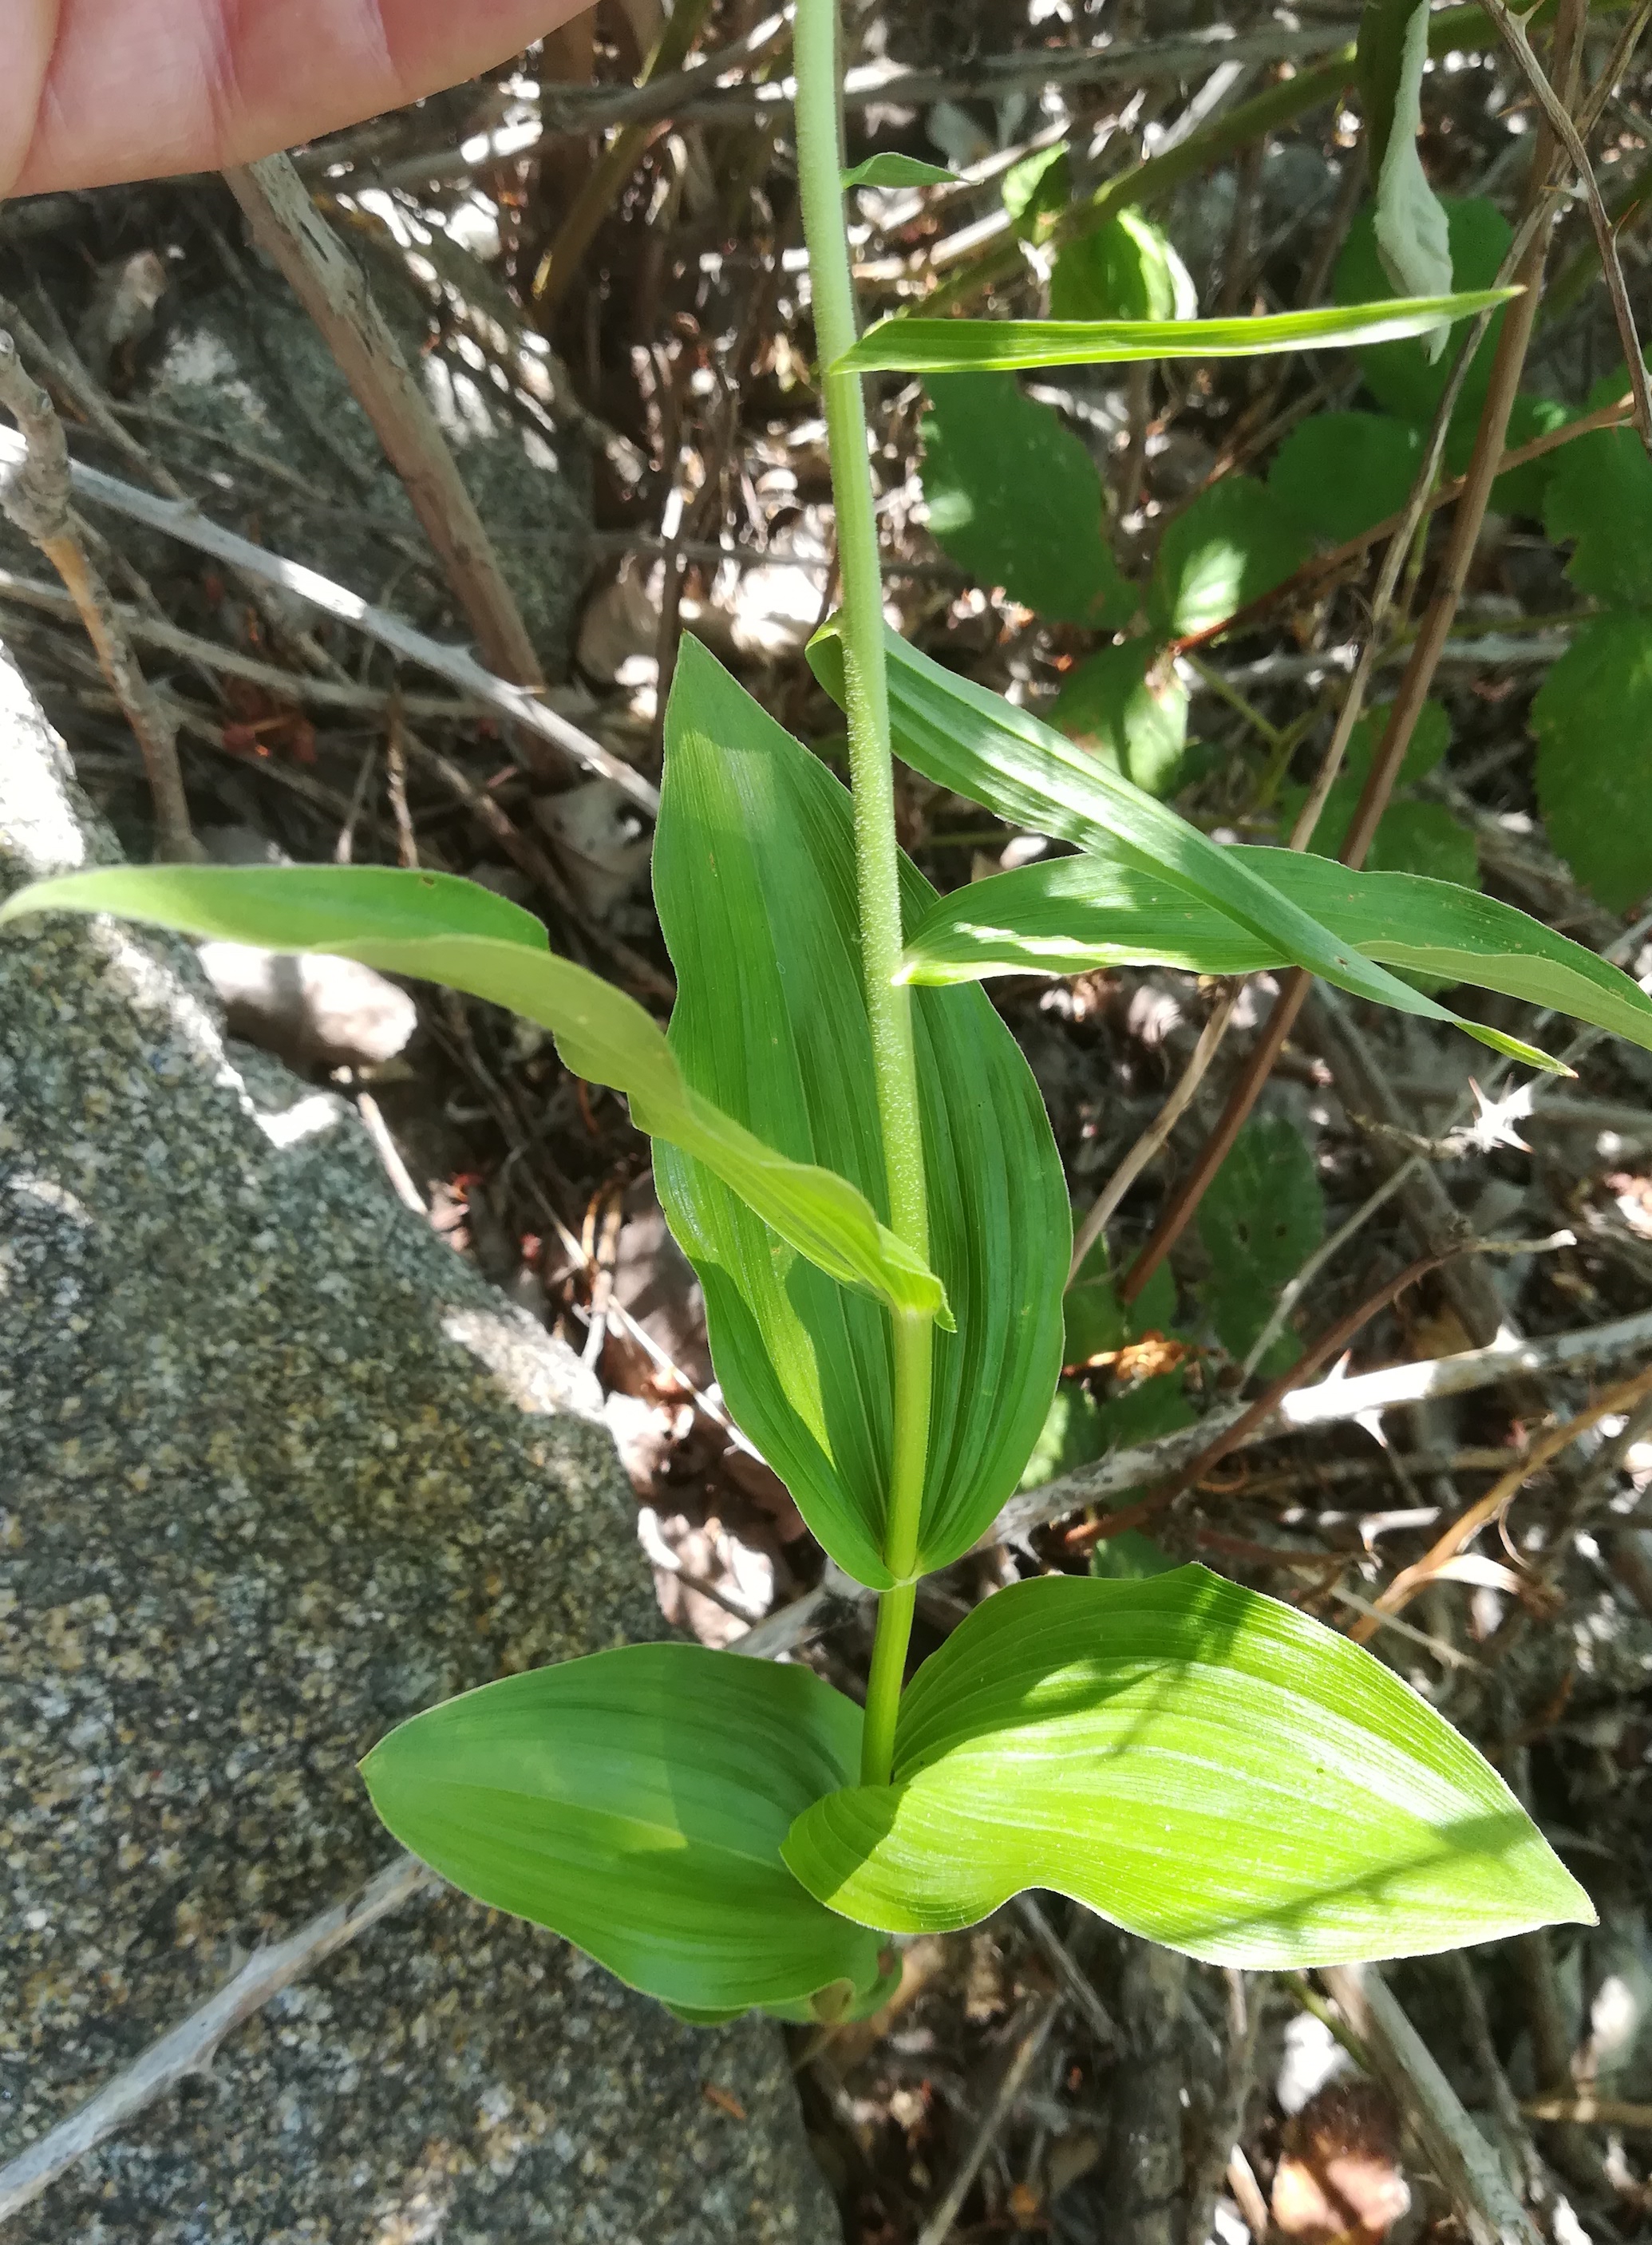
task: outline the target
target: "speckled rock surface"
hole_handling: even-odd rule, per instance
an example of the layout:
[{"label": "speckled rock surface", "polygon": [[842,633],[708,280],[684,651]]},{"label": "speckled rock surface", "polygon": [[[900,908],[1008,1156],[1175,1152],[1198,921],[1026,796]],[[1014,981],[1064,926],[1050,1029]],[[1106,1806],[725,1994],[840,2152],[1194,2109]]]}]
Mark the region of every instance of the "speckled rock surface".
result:
[{"label": "speckled rock surface", "polygon": [[[398,1205],[342,1103],[222,1039],[188,951],[108,924],[61,921],[0,934],[0,2162],[39,2135],[213,1990],[239,1955],[339,1897],[394,1852],[369,1813],[354,1762],[396,1719],[459,1686],[658,1628],[616,1461],[576,1365]],[[547,2238],[580,2245],[828,2245],[838,2228],[806,2150],[778,2033],[754,2021],[711,2035],[685,2031],[549,1936],[442,1893],[375,1928],[232,2038],[213,2067],[35,2203],[7,2233],[21,2245],[498,2245]],[[0,885],[105,851],[68,785],[60,750],[0,656]]]}]

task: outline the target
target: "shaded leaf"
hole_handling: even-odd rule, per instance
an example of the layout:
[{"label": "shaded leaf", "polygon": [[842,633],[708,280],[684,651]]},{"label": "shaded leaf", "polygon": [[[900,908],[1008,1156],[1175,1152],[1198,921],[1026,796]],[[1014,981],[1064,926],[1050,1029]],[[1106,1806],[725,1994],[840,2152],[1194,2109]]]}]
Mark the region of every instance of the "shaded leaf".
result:
[{"label": "shaded leaf", "polygon": [[1167,636],[1193,635],[1208,632],[1290,576],[1307,557],[1310,545],[1298,523],[1266,485],[1241,474],[1228,474],[1209,485],[1167,525],[1155,556],[1149,606],[1156,627]]},{"label": "shaded leaf", "polygon": [[1404,507],[1423,458],[1422,432],[1390,415],[1361,411],[1321,412],[1301,422],[1283,444],[1268,474],[1268,488],[1297,522],[1316,536],[1335,544],[1351,539]]},{"label": "shaded leaf", "polygon": [[1556,1922],[1594,1922],[1592,1907],[1495,1772],[1422,1699],[1371,1656],[1302,1613],[1188,1566],[1137,1584],[1051,1577],[1015,1584],[978,1606],[921,1669],[902,1700],[891,1785],[829,1794],[799,1816],[782,1851],[794,1872],[828,1905],[888,1931],[944,1931],[973,1923],[1026,1888],[1069,1894],[1129,1931],[1212,1962],[1263,1969],[1418,1954]]},{"label": "shaded leaf", "polygon": [[1071,167],[1065,143],[1033,151],[1006,170],[1000,183],[1001,201],[1016,233],[1024,238],[1035,237],[1040,220],[1064,208],[1071,196]]},{"label": "shaded leaf", "polygon": [[1106,532],[1106,513],[1100,474],[1087,451],[1051,408],[1024,397],[1011,376],[939,379],[931,383],[930,410],[924,418],[922,481],[931,532],[948,556],[987,587],[1000,586],[1013,599],[1048,619],[1100,627],[1128,615],[1135,596],[1120,573]]},{"label": "shaded leaf", "polygon": [[[913,982],[946,982],[1000,973],[1078,973],[1107,965],[1159,963],[1203,973],[1232,974],[1269,970],[1288,963],[1282,944],[1243,928],[1162,878],[1141,871],[1118,856],[1095,853],[1045,861],[970,885],[941,901],[910,936],[904,969]],[[1398,968],[1497,991],[1593,1024],[1652,1050],[1652,1001],[1624,972],[1511,905],[1453,885],[1403,873],[1351,871],[1317,854],[1247,848],[1235,852],[1256,865],[1280,895],[1290,897],[1365,956]]]},{"label": "shaded leaf", "polygon": [[[1543,519],[1548,487],[1568,448],[1562,448],[1500,475],[1493,483],[1490,507],[1500,513]],[[1514,451],[1578,417],[1570,408],[1554,399],[1522,394],[1513,400],[1505,439],[1506,450]],[[1455,416],[1449,428],[1444,458],[1446,472],[1452,477],[1466,473],[1478,436],[1478,424]]]},{"label": "shaded leaf", "polygon": [[1099,1456],[1106,1445],[1100,1428],[1098,1407],[1087,1390],[1077,1382],[1063,1380],[1052,1397],[1045,1424],[1021,1476],[1019,1489],[1028,1491]]},{"label": "shaded leaf", "polygon": [[[1429,424],[1448,379],[1454,354],[1449,351],[1431,363],[1420,340],[1392,340],[1364,342],[1359,349],[1360,368],[1367,388],[1380,404],[1407,421]],[[1460,291],[1476,293],[1490,289],[1513,236],[1506,220],[1490,200],[1445,199],[1452,274]],[[1339,305],[1369,305],[1391,290],[1375,239],[1375,213],[1369,206],[1356,217],[1335,269],[1332,291]],[[1501,312],[1494,316],[1469,370],[1453,418],[1476,423],[1490,377],[1491,360],[1501,324]]]},{"label": "shaded leaf", "polygon": [[1544,509],[1545,527],[1551,539],[1577,541],[1565,573],[1579,590],[1617,605],[1652,606],[1652,465],[1635,430],[1626,428],[1593,431],[1561,449],[1548,484]]},{"label": "shaded leaf", "polygon": [[1103,1538],[1091,1551],[1089,1571],[1093,1577],[1115,1581],[1141,1582],[1175,1570],[1178,1563],[1154,1542],[1139,1530],[1127,1529],[1114,1536]]},{"label": "shaded leaf", "polygon": [[1610,910],[1628,911],[1652,889],[1652,796],[1646,743],[1652,736],[1652,618],[1638,614],[1608,614],[1587,621],[1547,676],[1534,702],[1531,722],[1538,742],[1535,773],[1538,798],[1550,840],[1583,884]]},{"label": "shaded leaf", "polygon": [[[1248,1120],[1199,1204],[1197,1224],[1212,1269],[1206,1295],[1218,1337],[1231,1356],[1242,1359],[1269,1319],[1280,1292],[1324,1236],[1324,1200],[1312,1155],[1299,1131],[1280,1115],[1260,1115]],[[1300,1352],[1293,1336],[1283,1333],[1261,1366],[1265,1378],[1283,1371]]]},{"label": "shaded leaf", "polygon": [[1103,759],[1148,794],[1161,797],[1175,791],[1187,743],[1188,695],[1174,662],[1146,638],[1100,648],[1070,672],[1049,711],[1050,722],[1078,746]]},{"label": "shaded leaf", "polygon": [[[654,881],[661,925],[680,978],[670,1041],[687,1082],[774,1143],[829,1165],[883,1206],[885,1184],[859,953],[850,800],[845,788],[755,704],[695,640],[683,641],[670,701]],[[946,1277],[955,1332],[938,1333],[919,1566],[933,1570],[967,1550],[1014,1488],[1038,1434],[1060,1367],[1060,1292],[1072,1239],[1064,1180],[1040,1095],[1011,1034],[983,998],[959,1007],[951,994],[919,1000],[915,1019],[935,1268]],[[812,1529],[841,1567],[877,1588],[891,1579],[882,1558],[891,1422],[890,1332],[883,1311],[779,1251],[724,1183],[669,1150],[656,1163],[662,1204],[704,1287],[713,1361],[735,1416],[789,1487]],[[902,864],[904,905],[914,921],[934,897],[913,867]]]},{"label": "shaded leaf", "polygon": [[779,1849],[791,1822],[815,1800],[852,1780],[859,1765],[860,1710],[808,1670],[676,1645],[631,1645],[506,1678],[432,1708],[395,1728],[366,1759],[362,1771],[378,1815],[397,1839],[450,1882],[483,1902],[550,1928],[587,1951],[624,1981],[701,2019],[825,1995],[833,2016],[879,1978],[876,1940],[816,1902],[785,1869]]},{"label": "shaded leaf", "polygon": [[1197,291],[1188,272],[1167,235],[1141,212],[1127,208],[1093,231],[1067,241],[1058,250],[1050,274],[1050,311],[1057,322],[1130,321],[1189,321],[1197,316]]},{"label": "shaded leaf", "polygon": [[565,1063],[578,1075],[628,1094],[638,1129],[689,1150],[725,1180],[780,1238],[837,1280],[872,1289],[898,1307],[938,1307],[944,1299],[934,1274],[877,1220],[868,1199],[839,1176],[786,1159],[684,1082],[663,1033],[637,1002],[589,972],[550,953],[544,927],[535,918],[478,885],[442,873],[378,867],[235,867],[161,865],[109,867],[29,885],[0,909],[0,922],[43,910],[109,912],[199,937],[214,937],[280,951],[335,953],[389,972],[437,981],[520,1014],[550,1029]]},{"label": "shaded leaf", "polygon": [[945,168],[894,151],[876,153],[843,173],[842,187],[846,191],[856,188],[895,189],[956,183],[958,174]]},{"label": "shaded leaf", "polygon": [[[1455,1020],[1446,1010],[1378,967],[1297,905],[1254,865],[1256,856],[1222,846],[1081,751],[1029,713],[938,665],[891,632],[886,634],[891,718],[897,752],[926,778],[985,804],[1012,822],[1107,854],[1111,868],[1162,877],[1285,953],[1291,960],[1358,994],[1430,1019]],[[823,685],[842,703],[842,658],[834,621],[809,642],[809,661]],[[1532,1048],[1473,1024],[1459,1023],[1470,1034],[1539,1067],[1554,1066]],[[998,893],[996,882],[976,885]]]},{"label": "shaded leaf", "polygon": [[879,321],[835,363],[832,371],[979,372],[1086,363],[1120,363],[1147,359],[1240,357],[1357,345],[1367,349],[1386,338],[1415,336],[1502,302],[1517,290],[1476,288],[1439,297],[1383,300],[1385,291],[1375,290],[1376,301],[1244,318],[1152,322],[1033,322],[896,316]]}]

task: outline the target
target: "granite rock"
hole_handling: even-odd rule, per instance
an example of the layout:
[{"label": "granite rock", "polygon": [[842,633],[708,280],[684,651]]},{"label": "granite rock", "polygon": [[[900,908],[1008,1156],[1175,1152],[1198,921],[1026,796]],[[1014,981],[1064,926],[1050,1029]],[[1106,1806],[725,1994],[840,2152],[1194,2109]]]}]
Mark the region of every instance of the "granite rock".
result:
[{"label": "granite rock", "polygon": [[[354,1765],[389,1724],[446,1693],[536,1663],[659,1631],[626,1491],[582,1368],[396,1202],[349,1109],[221,1034],[214,1001],[189,947],[108,922],[63,919],[0,933],[0,2161],[37,2137],[206,1997],[245,1952],[340,1897],[394,1852],[370,1814]],[[838,2226],[805,2145],[778,2031],[754,2019],[711,2034],[686,2031],[550,1936],[440,1891],[373,1929],[232,2038],[213,2067],[38,2199],[8,2232],[21,2245],[504,2245],[541,2237],[576,2245],[827,2245]],[[111,853],[16,669],[0,655],[0,885]]]}]

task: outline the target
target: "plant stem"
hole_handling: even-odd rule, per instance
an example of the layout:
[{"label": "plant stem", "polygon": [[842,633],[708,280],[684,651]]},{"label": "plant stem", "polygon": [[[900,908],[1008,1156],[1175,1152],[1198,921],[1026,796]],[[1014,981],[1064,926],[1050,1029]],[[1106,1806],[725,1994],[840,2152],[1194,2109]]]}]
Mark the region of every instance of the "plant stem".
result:
[{"label": "plant stem", "polygon": [[[829,440],[843,595],[842,625],[863,974],[892,1230],[910,1246],[928,1258],[928,1218],[911,994],[893,981],[903,948],[879,554],[861,378],[831,370],[856,338],[856,320],[843,199],[836,0],[798,0],[795,39],[799,179]],[[882,1601],[869,1693],[863,1754],[863,1782],[887,1783],[913,1602],[910,1579],[916,1564],[926,1468],[932,1373],[932,1319],[897,1314],[892,1336],[894,1414],[884,1553],[898,1586]]]}]

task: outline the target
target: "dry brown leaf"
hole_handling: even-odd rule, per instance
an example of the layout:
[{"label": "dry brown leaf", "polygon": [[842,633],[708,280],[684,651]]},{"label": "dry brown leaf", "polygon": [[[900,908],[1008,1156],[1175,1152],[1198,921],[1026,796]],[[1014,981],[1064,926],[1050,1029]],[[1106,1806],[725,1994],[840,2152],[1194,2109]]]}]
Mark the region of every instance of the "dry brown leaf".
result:
[{"label": "dry brown leaf", "polygon": [[1272,2219],[1281,2235],[1305,2245],[1378,2245],[1410,2205],[1410,2189],[1398,2167],[1398,2123],[1392,2104],[1378,2084],[1360,2079],[1337,2079],[1324,2086],[1289,2123],[1272,2189]]}]

